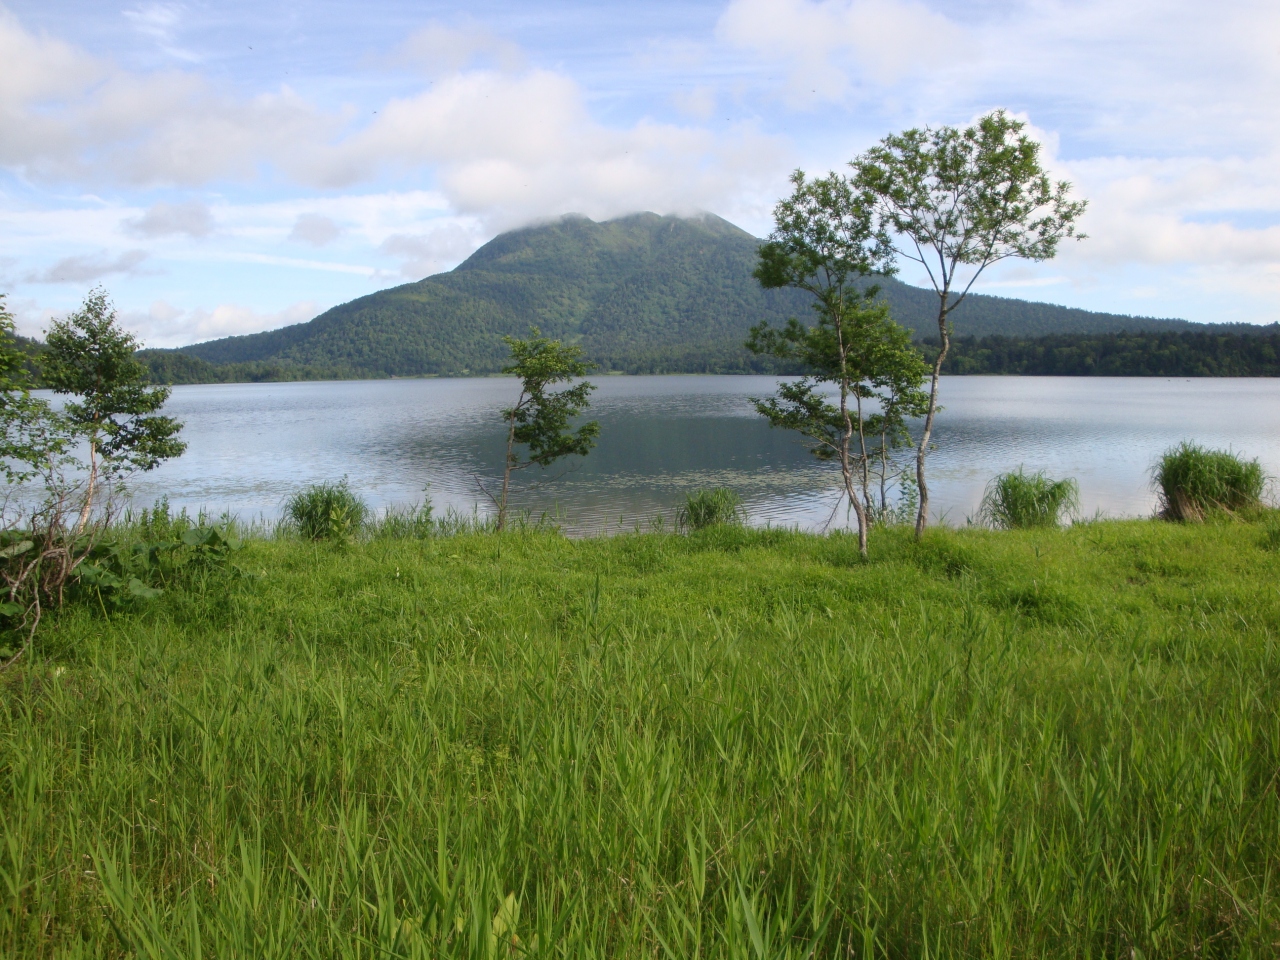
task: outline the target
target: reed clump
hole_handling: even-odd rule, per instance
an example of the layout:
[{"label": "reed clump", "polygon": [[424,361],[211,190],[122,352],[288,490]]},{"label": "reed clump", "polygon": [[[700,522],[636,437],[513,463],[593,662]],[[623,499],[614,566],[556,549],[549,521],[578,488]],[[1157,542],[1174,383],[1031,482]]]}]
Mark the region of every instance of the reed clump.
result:
[{"label": "reed clump", "polygon": [[994,528],[1011,530],[1016,529],[1058,527],[1079,509],[1079,487],[1074,479],[1053,480],[1044,471],[1028,474],[1021,466],[1015,471],[998,475],[988,484],[979,511],[981,519]]},{"label": "reed clump", "polygon": [[428,498],[421,503],[402,506],[391,506],[385,509],[379,517],[369,525],[371,536],[377,539],[420,539],[428,537],[436,533],[438,525],[431,502]]},{"label": "reed clump", "polygon": [[697,531],[720,525],[739,525],[744,523],[746,515],[740,494],[729,488],[720,487],[697,490],[687,495],[684,503],[677,512],[677,528]]},{"label": "reed clump", "polygon": [[1214,450],[1189,442],[1184,442],[1162,454],[1154,469],[1154,478],[1158,499],[1157,514],[1168,521],[1201,522],[1212,512],[1232,513],[1260,507],[1268,480],[1258,459],[1248,460],[1232,451]]},{"label": "reed clump", "polygon": [[309,485],[287,499],[284,511],[287,522],[305,539],[315,541],[348,542],[358,535],[365,525],[370,513],[368,504],[350,489],[346,479],[335,482],[325,482]]}]

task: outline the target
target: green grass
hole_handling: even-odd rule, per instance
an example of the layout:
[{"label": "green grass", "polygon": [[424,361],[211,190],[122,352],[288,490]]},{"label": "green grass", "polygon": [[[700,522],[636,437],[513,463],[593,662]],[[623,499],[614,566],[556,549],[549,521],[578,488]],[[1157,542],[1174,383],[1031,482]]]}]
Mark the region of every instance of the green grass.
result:
[{"label": "green grass", "polygon": [[1079,487],[1074,479],[1053,480],[1042,471],[1028,475],[1020,466],[1016,471],[1000,474],[993,478],[988,485],[981,504],[979,515],[983,521],[998,529],[1021,529],[1059,526],[1079,509]]},{"label": "green grass", "polygon": [[1280,944],[1280,590],[1280,560],[1256,523],[1186,526],[1136,520],[1024,532],[932,531],[917,546],[903,530],[880,530],[861,564],[855,539],[719,526],[691,536],[652,534],[573,542],[544,531],[359,541],[341,548],[289,539],[252,541],[236,562],[255,577],[166,595],[112,620],[85,606],[52,617],[33,654],[0,678],[0,954],[9,957],[1034,957],[1274,957]]},{"label": "green grass", "polygon": [[730,488],[719,487],[697,490],[687,495],[684,503],[677,512],[677,527],[684,530],[701,531],[713,526],[725,524],[740,525],[745,522],[745,512],[741,496]]},{"label": "green grass", "polygon": [[1248,460],[1229,451],[1211,450],[1192,443],[1183,442],[1165,452],[1157,462],[1154,471],[1154,479],[1159,501],[1158,513],[1166,519],[1182,521],[1200,521],[1212,512],[1248,510],[1259,507],[1266,487],[1267,478],[1258,460]]}]

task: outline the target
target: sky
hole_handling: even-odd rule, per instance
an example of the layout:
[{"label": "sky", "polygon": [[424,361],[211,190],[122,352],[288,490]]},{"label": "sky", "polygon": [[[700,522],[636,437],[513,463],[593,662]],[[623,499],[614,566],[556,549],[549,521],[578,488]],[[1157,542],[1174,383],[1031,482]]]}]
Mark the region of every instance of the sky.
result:
[{"label": "sky", "polygon": [[[1007,262],[982,277],[977,291],[1118,313],[1218,322],[1280,322],[1280,5],[1273,0],[970,0],[690,0],[623,3],[365,0],[193,0],[115,4],[101,0],[0,0],[0,285],[21,332],[38,335],[50,318],[74,310],[95,284],[107,288],[125,324],[151,346],[174,346],[302,322],[338,303],[451,268],[499,232],[573,212],[601,219],[642,210],[679,214],[711,211],[763,237],[793,168],[819,174],[839,168],[883,137],[913,126],[963,125],[999,107],[1027,122],[1053,175],[1090,203],[1082,225],[1089,239],[1068,244],[1048,263]],[[925,285],[907,262],[900,278]]]}]

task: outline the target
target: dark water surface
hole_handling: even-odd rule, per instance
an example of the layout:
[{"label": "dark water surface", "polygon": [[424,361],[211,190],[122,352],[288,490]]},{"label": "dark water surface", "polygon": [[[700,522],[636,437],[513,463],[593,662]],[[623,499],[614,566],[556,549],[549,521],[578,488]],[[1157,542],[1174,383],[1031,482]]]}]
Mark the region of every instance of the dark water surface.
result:
[{"label": "dark water surface", "polygon": [[[244,519],[278,517],[284,497],[305,483],[344,477],[376,507],[412,503],[427,493],[438,510],[489,511],[476,478],[491,482],[500,470],[504,433],[498,411],[515,400],[515,381],[501,378],[184,386],[175,388],[166,411],[185,421],[186,455],[133,482],[136,499],[144,505],[164,492],[175,507],[234,512]],[[1280,380],[1213,379],[946,377],[929,473],[935,514],[957,524],[974,512],[990,476],[1020,465],[1078,479],[1085,514],[1144,515],[1153,509],[1149,467],[1162,450],[1186,438],[1262,459],[1269,473],[1280,474]],[[753,522],[820,528],[832,514],[838,480],[830,464],[817,464],[794,435],[768,428],[747,400],[773,392],[772,377],[673,376],[669,377],[597,377],[592,414],[603,426],[599,446],[590,456],[568,467],[554,467],[537,489],[521,491],[519,504],[535,512],[558,511],[566,528],[579,533],[629,528],[659,513],[668,516],[687,491],[703,486],[730,485],[743,495]],[[536,467],[521,479],[538,480]]]}]

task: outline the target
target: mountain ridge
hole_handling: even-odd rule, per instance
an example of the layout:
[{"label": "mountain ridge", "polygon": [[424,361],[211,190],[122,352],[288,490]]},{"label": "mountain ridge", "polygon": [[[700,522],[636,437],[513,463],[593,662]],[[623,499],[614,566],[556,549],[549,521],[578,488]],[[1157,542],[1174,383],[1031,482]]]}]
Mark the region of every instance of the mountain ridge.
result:
[{"label": "mountain ridge", "polygon": [[[334,307],[311,320],[271,331],[207,341],[174,351],[215,364],[270,364],[345,370],[379,376],[462,375],[497,372],[508,357],[502,335],[522,335],[534,324],[546,334],[581,346],[588,358],[607,369],[635,372],[739,372],[771,370],[767,362],[748,354],[742,344],[752,324],[806,315],[812,299],[799,290],[764,291],[751,275],[760,239],[712,213],[687,218],[642,213],[600,222],[578,215],[512,230],[493,238],[451,271],[375,292]],[[973,293],[956,313],[956,333],[970,336],[1167,331],[1201,328],[1184,320],[1115,315]],[[923,338],[936,333],[936,294],[891,278],[876,278],[896,320]]]}]

